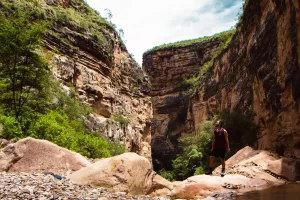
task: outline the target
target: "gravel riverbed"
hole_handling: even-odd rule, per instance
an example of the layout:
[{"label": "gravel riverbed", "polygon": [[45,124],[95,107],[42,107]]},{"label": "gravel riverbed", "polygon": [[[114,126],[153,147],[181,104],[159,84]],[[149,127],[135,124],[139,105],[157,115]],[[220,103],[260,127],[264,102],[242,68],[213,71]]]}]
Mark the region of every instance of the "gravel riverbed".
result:
[{"label": "gravel riverbed", "polygon": [[70,180],[49,174],[39,173],[0,173],[0,199],[7,200],[33,199],[40,200],[107,200],[117,199],[124,200],[130,199],[143,200],[169,200],[169,198],[144,196],[130,195],[123,192],[112,193],[103,188],[94,188],[90,186],[74,184]]}]

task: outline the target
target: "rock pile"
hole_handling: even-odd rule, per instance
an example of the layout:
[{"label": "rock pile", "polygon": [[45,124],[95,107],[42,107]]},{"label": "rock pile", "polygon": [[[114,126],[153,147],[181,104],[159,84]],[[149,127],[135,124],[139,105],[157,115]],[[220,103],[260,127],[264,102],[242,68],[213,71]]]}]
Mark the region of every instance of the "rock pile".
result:
[{"label": "rock pile", "polygon": [[150,200],[164,200],[167,198],[153,198],[149,196],[139,196],[129,195],[124,192],[120,192],[112,193],[107,190],[103,188],[92,188],[91,186],[85,185],[74,184],[69,180],[65,178],[60,180],[56,178],[51,174],[35,173],[10,173],[2,172],[0,175],[0,199],[27,199],[50,200],[65,200],[69,199],[84,200],[93,200],[120,199],[124,200],[127,199]]}]

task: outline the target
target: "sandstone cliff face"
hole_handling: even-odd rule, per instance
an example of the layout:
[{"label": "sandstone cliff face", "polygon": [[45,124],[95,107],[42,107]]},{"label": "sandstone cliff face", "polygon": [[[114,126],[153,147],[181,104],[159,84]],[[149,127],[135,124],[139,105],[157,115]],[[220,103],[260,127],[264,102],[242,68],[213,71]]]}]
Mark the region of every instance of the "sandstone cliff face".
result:
[{"label": "sandstone cliff face", "polygon": [[[182,73],[189,74],[196,73],[205,58],[197,59],[192,56],[182,57],[182,53],[178,50],[160,50],[145,56],[144,63],[153,85],[151,93],[154,112],[153,127],[152,131],[153,137],[152,152],[160,151],[161,146],[155,144],[157,136],[166,134],[169,126],[176,135],[184,134],[187,130],[192,131],[204,120],[209,119],[223,109],[239,109],[243,111],[252,110],[256,113],[255,121],[261,128],[259,132],[257,145],[258,149],[269,149],[287,157],[300,158],[300,47],[300,2],[296,0],[246,0],[244,14],[236,33],[227,49],[222,52],[216,59],[213,67],[209,70],[205,80],[194,97],[188,100],[180,101],[181,90],[176,88],[182,77],[176,79],[170,70],[174,70],[177,76]],[[172,123],[175,115],[183,107],[189,111],[182,110],[181,119]],[[193,47],[189,47],[186,51],[186,55],[193,55],[195,52]],[[187,63],[194,63],[195,68],[189,68]],[[203,50],[209,52],[214,48],[209,47]]]},{"label": "sandstone cliff face", "polygon": [[[120,40],[116,31],[112,28],[104,24],[105,28],[98,30],[104,38],[103,39],[105,46],[101,45],[95,37],[91,36],[89,31],[67,22],[63,23],[55,22],[51,31],[46,36],[44,42],[45,52],[45,56],[50,55],[50,62],[52,70],[57,78],[62,81],[65,88],[69,90],[67,86],[71,86],[75,88],[76,94],[81,100],[93,108],[93,112],[88,120],[90,129],[94,131],[99,131],[101,135],[112,140],[124,142],[126,146],[126,150],[135,152],[146,157],[151,160],[151,152],[150,143],[151,139],[150,126],[152,115],[152,108],[147,86],[148,81],[143,71],[129,54],[124,45]],[[81,13],[71,0],[57,1],[46,0],[44,6],[61,6],[66,9],[73,9]],[[116,120],[116,116],[122,119],[126,119],[126,123]]]},{"label": "sandstone cliff face", "polygon": [[183,83],[184,79],[185,78],[197,73],[202,65],[211,58],[211,54],[217,50],[220,43],[216,38],[215,40],[201,42],[195,45],[191,45],[183,47],[175,47],[165,48],[161,50],[154,51],[144,54],[143,59],[143,65],[150,79],[152,85],[150,93],[153,107],[153,113],[154,117],[152,121],[151,131],[152,133],[152,144],[151,142],[153,159],[157,159],[162,166],[171,166],[171,162],[175,157],[178,151],[177,144],[177,138],[183,134],[188,133],[194,130],[194,126],[193,121],[187,121],[187,115],[189,100],[188,96],[184,92],[186,88]]},{"label": "sandstone cliff face", "polygon": [[231,109],[252,110],[256,113],[255,121],[261,128],[258,137],[258,148],[274,150],[281,155],[289,157],[300,158],[300,42],[300,2],[295,0],[264,0],[260,1],[252,0],[248,0],[245,4],[244,16],[235,36],[227,50],[217,59],[206,80],[198,92],[198,97],[193,99],[191,104],[194,123],[197,124],[206,119],[218,111],[227,108]]}]

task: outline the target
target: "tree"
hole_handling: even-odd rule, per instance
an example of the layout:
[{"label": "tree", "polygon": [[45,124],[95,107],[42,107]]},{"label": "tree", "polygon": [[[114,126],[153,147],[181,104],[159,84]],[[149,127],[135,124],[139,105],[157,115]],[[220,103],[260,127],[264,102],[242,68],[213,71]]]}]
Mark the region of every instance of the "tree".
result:
[{"label": "tree", "polygon": [[42,35],[46,29],[47,24],[44,22],[32,22],[29,13],[17,13],[9,17],[0,14],[0,93],[0,101],[5,107],[5,111],[11,114],[18,120],[24,108],[28,106],[35,107],[36,100],[40,98],[41,92],[43,89],[43,81],[48,75],[48,70],[46,64],[38,53],[38,49]]},{"label": "tree", "polygon": [[106,13],[106,17],[105,18],[111,23],[112,23],[111,20],[113,16],[111,10],[107,8],[105,9]]}]

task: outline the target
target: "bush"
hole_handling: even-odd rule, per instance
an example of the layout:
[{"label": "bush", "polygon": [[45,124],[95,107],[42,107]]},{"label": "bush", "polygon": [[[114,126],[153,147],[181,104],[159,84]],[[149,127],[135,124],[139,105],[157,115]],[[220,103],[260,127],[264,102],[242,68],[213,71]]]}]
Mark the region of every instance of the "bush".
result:
[{"label": "bush", "polygon": [[122,125],[127,125],[129,123],[129,119],[126,117],[120,114],[114,114],[112,117],[113,120],[120,123]]},{"label": "bush", "polygon": [[175,181],[174,177],[172,176],[174,176],[172,171],[166,171],[164,168],[159,171],[158,172],[159,175],[166,179],[170,181]]},{"label": "bush", "polygon": [[241,112],[243,111],[237,110],[233,110],[231,113],[230,110],[223,110],[220,114],[221,120],[222,118],[224,122],[224,126],[228,132],[228,135],[231,149],[231,153],[235,153],[236,152],[240,149],[248,145],[251,146],[253,145],[257,138],[257,134],[260,127],[256,125],[253,120],[254,120],[255,113],[251,111]]},{"label": "bush", "polygon": [[1,124],[3,125],[3,129],[1,134],[1,138],[2,137],[9,140],[10,139],[16,138],[17,139],[22,137],[22,131],[21,127],[19,123],[15,118],[16,117],[10,116],[1,116],[0,121],[1,119]]},{"label": "bush", "polygon": [[211,147],[211,143],[212,133],[214,129],[214,125],[213,121],[205,121],[199,125],[199,129],[197,134],[194,133],[183,136],[179,138],[179,146],[182,150],[182,154],[178,155],[177,156],[172,165],[172,171],[159,170],[159,174],[169,179],[176,180],[183,180],[191,176],[201,174],[203,173],[205,168],[207,168],[209,154]]},{"label": "bush", "polygon": [[92,158],[96,158],[109,157],[113,155],[111,154],[116,154],[115,147],[118,149],[117,153],[122,153],[125,151],[119,145],[111,144],[104,139],[92,133],[88,133],[83,125],[80,121],[70,120],[66,114],[63,110],[54,110],[40,116],[36,123],[32,124],[32,125],[29,131],[32,137],[41,139],[45,139],[53,142],[60,146],[64,147],[82,154],[83,155]]}]

